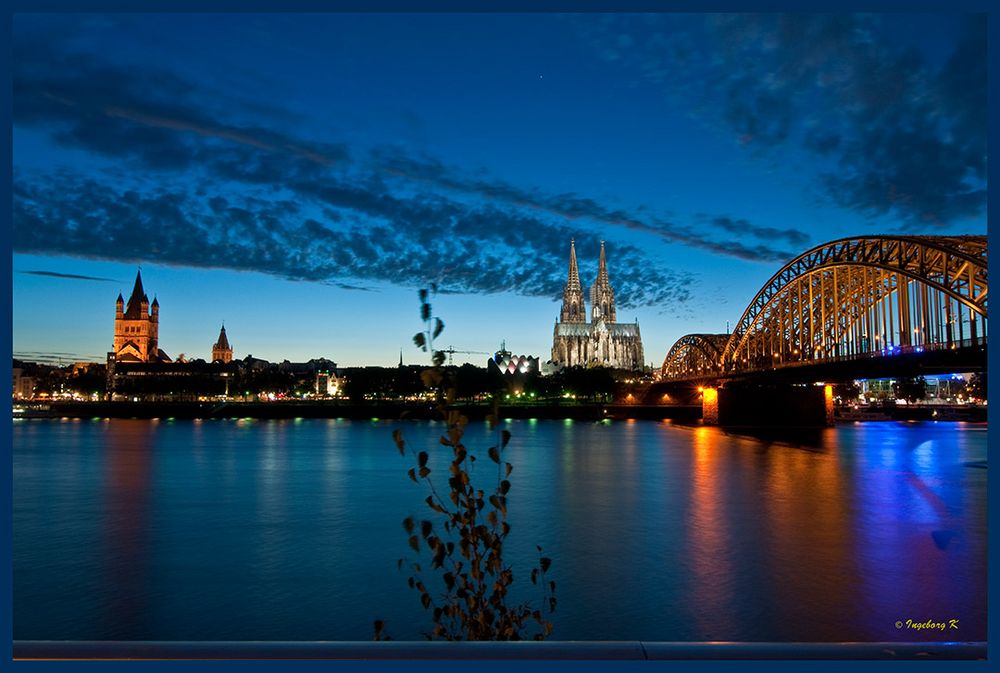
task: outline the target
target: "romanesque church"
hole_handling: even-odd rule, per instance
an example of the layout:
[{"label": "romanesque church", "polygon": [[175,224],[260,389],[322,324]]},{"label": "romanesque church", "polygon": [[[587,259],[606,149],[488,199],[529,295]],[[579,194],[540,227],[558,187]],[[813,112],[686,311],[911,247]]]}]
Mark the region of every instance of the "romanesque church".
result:
[{"label": "romanesque church", "polygon": [[159,305],[155,296],[151,305],[143,288],[140,270],[137,274],[132,293],[126,305],[120,293],[116,302],[113,360],[120,362],[170,362],[171,358],[158,347]]},{"label": "romanesque church", "polygon": [[555,324],[552,350],[552,363],[566,367],[581,365],[601,365],[617,369],[641,370],[645,362],[638,323],[617,323],[614,293],[610,283],[607,269],[604,242],[601,242],[598,275],[590,290],[591,320],[587,323],[585,296],[580,281],[575,249],[575,241],[571,241],[568,279],[563,295],[562,307],[559,319]]}]

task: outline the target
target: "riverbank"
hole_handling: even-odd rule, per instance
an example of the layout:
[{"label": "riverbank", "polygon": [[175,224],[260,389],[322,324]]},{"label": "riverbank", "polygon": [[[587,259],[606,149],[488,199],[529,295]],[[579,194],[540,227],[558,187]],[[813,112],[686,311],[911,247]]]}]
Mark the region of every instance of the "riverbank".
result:
[{"label": "riverbank", "polygon": [[[434,406],[424,402],[374,402],[359,404],[341,401],[223,402],[144,402],[115,401],[111,402],[67,402],[28,404],[15,406],[14,416],[24,418],[126,418],[145,419],[162,418],[191,419],[256,418],[260,419],[325,418],[368,419],[404,419],[423,420],[436,419],[441,416]],[[500,418],[598,420],[607,418],[619,420],[629,419],[694,421],[701,417],[701,405],[676,405],[518,404],[499,407]],[[472,420],[482,420],[492,411],[489,404],[456,405],[460,411]]]},{"label": "riverbank", "polygon": [[[275,419],[314,418],[434,420],[440,418],[439,412],[427,402],[369,402],[361,404],[338,400],[324,401],[243,402],[239,401],[198,402],[194,401],[124,401],[102,402],[64,401],[14,404],[13,418],[34,418],[235,419],[242,418]],[[611,420],[674,420],[684,422],[697,422],[703,417],[701,405],[655,405],[521,403],[499,407],[500,418],[523,419],[568,419],[586,421]],[[835,409],[835,423],[890,421],[950,421],[987,422],[987,407],[968,405],[915,405],[881,408]],[[456,407],[471,420],[484,420],[491,410],[488,404],[461,404]]]}]

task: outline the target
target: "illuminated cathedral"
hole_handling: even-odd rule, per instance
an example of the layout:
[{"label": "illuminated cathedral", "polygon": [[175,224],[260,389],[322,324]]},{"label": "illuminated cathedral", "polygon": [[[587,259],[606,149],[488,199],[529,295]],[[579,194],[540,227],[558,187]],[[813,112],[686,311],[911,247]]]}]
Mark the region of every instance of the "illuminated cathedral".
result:
[{"label": "illuminated cathedral", "polygon": [[643,349],[638,323],[617,323],[614,293],[610,283],[607,269],[604,242],[601,242],[598,275],[590,290],[591,318],[587,323],[585,295],[580,281],[575,249],[575,241],[571,240],[568,280],[564,290],[560,316],[554,327],[552,354],[553,363],[563,367],[597,365],[626,370],[642,370],[644,363]]}]

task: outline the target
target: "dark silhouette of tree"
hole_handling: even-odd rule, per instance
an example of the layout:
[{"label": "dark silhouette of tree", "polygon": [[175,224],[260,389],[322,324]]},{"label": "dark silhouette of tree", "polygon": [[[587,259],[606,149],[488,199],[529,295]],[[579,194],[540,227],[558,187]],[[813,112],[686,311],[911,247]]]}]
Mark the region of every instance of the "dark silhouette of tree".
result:
[{"label": "dark silhouette of tree", "polygon": [[[454,408],[456,368],[444,369],[445,353],[432,345],[445,326],[441,320],[433,316],[427,290],[420,290],[421,317],[427,328],[413,337],[416,345],[432,355],[433,367],[422,372],[423,383],[436,393],[437,407],[448,427],[438,443],[450,449],[452,459],[447,474],[434,480],[427,451],[414,451],[397,428],[392,437],[401,455],[410,455],[416,463],[407,472],[412,481],[425,485],[429,493],[424,502],[433,515],[420,521],[408,516],[402,523],[414,554],[430,554],[429,574],[421,561],[399,559],[398,566],[406,565],[412,573],[408,579],[409,587],[418,592],[424,608],[432,611],[432,629],[425,634],[428,639],[465,640],[542,640],[551,633],[553,626],[545,617],[556,609],[555,582],[544,579],[552,560],[539,554],[539,565],[530,572],[531,583],[541,586],[542,608],[534,608],[530,603],[510,604],[507,594],[515,579],[513,569],[504,558],[504,547],[512,526],[507,520],[507,499],[512,487],[509,478],[514,467],[503,456],[511,435],[497,426],[495,412],[489,421],[496,432],[496,444],[487,449],[485,456],[468,448],[463,441],[467,418]],[[383,620],[374,621],[375,640],[387,639]],[[484,457],[496,466],[495,474],[489,465],[480,466],[473,483],[473,464]],[[464,375],[476,375],[466,368]]]}]

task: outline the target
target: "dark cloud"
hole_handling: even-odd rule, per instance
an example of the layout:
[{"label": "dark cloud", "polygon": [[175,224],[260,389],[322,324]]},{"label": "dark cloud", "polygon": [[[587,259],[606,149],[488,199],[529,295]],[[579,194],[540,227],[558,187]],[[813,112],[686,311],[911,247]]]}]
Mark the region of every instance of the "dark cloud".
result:
[{"label": "dark cloud", "polygon": [[30,270],[26,271],[19,271],[19,273],[33,275],[58,278],[107,282],[120,282],[120,281],[113,279],[74,274],[70,274],[41,270]]},{"label": "dark cloud", "polygon": [[[701,120],[716,120],[739,142],[757,154],[781,147],[800,148],[832,163],[833,169],[817,171],[818,184],[835,203],[867,215],[891,217],[907,228],[925,230],[927,226],[944,226],[986,212],[986,14],[969,15],[949,57],[941,66],[905,43],[904,29],[893,15],[807,14],[743,14],[669,15],[608,17],[600,28],[581,21],[581,30],[604,51],[613,50],[616,62],[636,69]],[[622,33],[632,36],[628,50],[618,48]],[[953,36],[942,33],[933,38],[946,44]]]},{"label": "dark cloud", "polygon": [[[692,228],[643,214],[620,209],[611,209],[589,198],[572,193],[549,195],[536,190],[528,190],[494,179],[467,177],[463,173],[432,158],[416,158],[406,155],[394,148],[382,148],[374,154],[378,167],[390,175],[485,198],[570,220],[585,219],[604,225],[625,228],[653,235],[669,241],[723,255],[751,261],[783,262],[795,256],[795,252],[763,245],[749,246],[734,240],[718,241]],[[804,241],[808,238],[800,232],[785,230],[782,237],[793,243]],[[776,231],[772,229],[750,227],[749,231],[735,228],[730,233],[756,235],[755,231]]]},{"label": "dark cloud", "polygon": [[810,242],[810,236],[801,230],[793,229],[779,229],[768,227],[755,226],[745,219],[726,216],[719,216],[713,217],[699,213],[698,219],[709,223],[714,226],[730,233],[743,234],[766,241],[783,240],[799,249],[803,248]]},{"label": "dark cloud", "polygon": [[[15,39],[13,47],[13,122],[22,127],[50,127],[56,139],[64,144],[93,151],[109,157],[138,159],[147,168],[177,170],[190,168],[205,158],[206,149],[214,151],[219,143],[300,159],[304,162],[327,166],[347,159],[347,149],[343,144],[301,140],[260,126],[227,124],[218,118],[226,108],[226,102],[165,71],[144,70],[142,74],[98,62],[86,54],[61,52],[43,40]],[[213,115],[205,105],[213,99],[221,110]]]},{"label": "dark cloud", "polygon": [[[382,281],[414,287],[436,281],[445,291],[487,293],[511,291],[530,296],[559,297],[565,280],[569,238],[575,237],[582,257],[590,249],[595,260],[600,241],[597,236],[494,207],[470,208],[435,195],[403,199],[361,184],[331,183],[310,192],[300,184],[295,189],[331,206],[364,215],[366,225],[336,230],[323,223],[256,202],[233,206],[223,198],[195,196],[178,190],[144,194],[114,188],[92,179],[49,178],[45,181],[15,183],[13,246],[18,252],[71,255],[114,260],[145,260],[167,264],[259,271],[290,279],[339,283],[357,289],[357,281]],[[656,267],[641,250],[629,245],[609,244],[617,293],[623,308],[645,305],[672,305],[689,300],[693,276]]]},{"label": "dark cloud", "polygon": [[364,164],[351,160],[345,144],[303,139],[259,125],[227,122],[225,102],[166,72],[130,72],[79,54],[67,55],[41,42],[21,42],[14,42],[14,124],[46,130],[57,142],[115,160],[120,169],[114,181],[93,172],[87,180],[71,173],[18,178],[14,187],[14,250],[126,260],[146,259],[170,264],[255,270],[288,278],[339,284],[356,290],[375,280],[412,285],[438,281],[445,290],[486,293],[512,291],[528,295],[559,297],[564,282],[567,241],[575,236],[580,250],[599,248],[593,225],[606,232],[621,306],[676,304],[688,300],[692,276],[667,270],[639,248],[614,242],[616,227],[641,232],[681,245],[748,261],[783,262],[799,252],[774,243],[802,244],[801,232],[756,226],[721,215],[712,224],[729,235],[718,239],[699,224],[681,225],[640,206],[633,209],[616,208],[576,193],[551,194],[450,167],[431,157],[414,157],[392,148],[381,149]]}]

